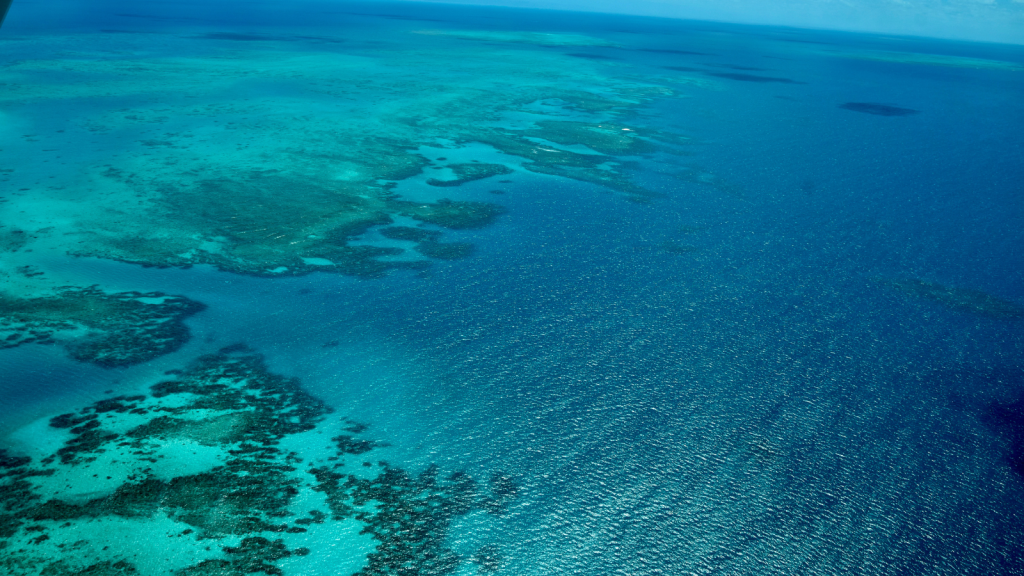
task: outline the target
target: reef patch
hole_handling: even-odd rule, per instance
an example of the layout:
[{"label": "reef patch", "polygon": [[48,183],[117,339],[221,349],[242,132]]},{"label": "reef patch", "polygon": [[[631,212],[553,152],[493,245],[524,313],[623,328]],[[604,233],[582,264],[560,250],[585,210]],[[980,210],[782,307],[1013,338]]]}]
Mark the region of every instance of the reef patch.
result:
[{"label": "reef patch", "polygon": [[133,292],[107,293],[96,287],[81,288],[65,287],[50,296],[26,298],[0,294],[0,348],[10,348],[29,343],[61,344],[72,358],[106,367],[118,367],[140,363],[177,350],[191,337],[184,319],[205,309],[205,305],[181,296],[171,296],[158,292],[147,293]]},{"label": "reef patch", "polygon": [[428,179],[427,184],[440,187],[457,186],[469,182],[495,176],[511,174],[513,170],[501,164],[479,163],[460,163],[447,166],[456,174],[456,180],[448,180]]},{"label": "reef patch", "polygon": [[[0,450],[0,572],[14,576],[126,575],[233,576],[254,573],[284,575],[283,561],[294,567],[296,558],[328,554],[337,540],[307,539],[309,533],[330,522],[363,527],[362,536],[346,528],[366,551],[366,563],[356,574],[452,574],[465,560],[496,570],[500,565],[500,552],[493,544],[466,558],[449,548],[451,520],[478,509],[500,518],[517,498],[520,490],[512,476],[498,472],[482,488],[471,476],[457,471],[441,479],[437,465],[415,475],[382,461],[375,466],[365,457],[389,444],[365,436],[368,426],[344,417],[329,444],[318,433],[333,410],[301,388],[299,381],[268,372],[260,356],[240,344],[203,357],[150,387],[147,393],[107,398],[49,420],[49,429],[64,436],[63,444],[50,454],[35,458]],[[329,510],[294,511],[319,492]],[[316,454],[311,457],[284,446],[309,448]],[[130,530],[121,537],[107,532]],[[303,442],[288,441],[303,434]]]}]

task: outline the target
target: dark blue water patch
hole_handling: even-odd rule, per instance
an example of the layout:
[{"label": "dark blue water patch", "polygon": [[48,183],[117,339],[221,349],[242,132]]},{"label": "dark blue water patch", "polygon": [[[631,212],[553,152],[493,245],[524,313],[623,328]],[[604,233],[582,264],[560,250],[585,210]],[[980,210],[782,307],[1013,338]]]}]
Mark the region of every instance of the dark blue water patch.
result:
[{"label": "dark blue water patch", "polygon": [[124,18],[131,18],[167,22],[205,22],[206,20],[202,18],[196,18],[184,16],[165,16],[153,14],[122,13],[118,13],[113,16]]},{"label": "dark blue water patch", "polygon": [[849,102],[839,105],[839,108],[864,113],[882,116],[905,116],[917,114],[921,111],[912,109],[899,107],[876,103],[852,102]]},{"label": "dark blue water patch", "polygon": [[738,65],[722,64],[705,64],[705,66],[730,69],[744,71],[764,71],[764,68],[745,66]]},{"label": "dark blue water patch", "polygon": [[770,77],[739,73],[728,73],[706,72],[711,76],[747,82],[764,83],[806,84],[803,82],[795,81],[791,79],[778,77]]},{"label": "dark blue water patch", "polygon": [[809,40],[797,39],[780,39],[785,42],[798,43],[808,44],[827,45],[831,45],[834,43],[826,42]]},{"label": "dark blue water patch", "polygon": [[566,55],[577,58],[597,60],[620,60],[617,58],[603,55],[583,53],[567,53]]},{"label": "dark blue water patch", "polygon": [[696,72],[700,71],[699,69],[690,67],[678,66],[664,66],[663,68],[670,70],[678,71],[691,72]]},{"label": "dark blue water patch", "polygon": [[643,48],[641,49],[635,49],[635,51],[641,52],[684,55],[697,55],[708,56],[713,54],[701,52],[672,49],[665,49]]},{"label": "dark blue water patch", "polygon": [[250,42],[309,42],[344,43],[345,39],[334,38],[322,36],[304,35],[272,35],[255,33],[233,32],[208,32],[190,37],[196,39]]},{"label": "dark blue water patch", "polygon": [[212,32],[198,35],[194,38],[216,40],[245,41],[269,41],[290,40],[289,38],[278,36],[271,36],[260,34],[253,34],[229,32]]},{"label": "dark blue water patch", "polygon": [[[993,400],[982,413],[981,420],[1008,444],[1005,459],[1006,463],[1024,480],[1024,388],[1020,388],[1016,393],[1015,397],[1008,401]],[[1024,370],[1014,370],[988,376],[988,379],[999,378],[1006,379],[1024,385]]]},{"label": "dark blue water patch", "polygon": [[324,12],[331,14],[342,14],[394,20],[416,21],[437,22],[448,22],[449,20],[434,18],[429,18],[398,14],[365,13],[361,12],[353,12],[337,11],[335,12]]}]

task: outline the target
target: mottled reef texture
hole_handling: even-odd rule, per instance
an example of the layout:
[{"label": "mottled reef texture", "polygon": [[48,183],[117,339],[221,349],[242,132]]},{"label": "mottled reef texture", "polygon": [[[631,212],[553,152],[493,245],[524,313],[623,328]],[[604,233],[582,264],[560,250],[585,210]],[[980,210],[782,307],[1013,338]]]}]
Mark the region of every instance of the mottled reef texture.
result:
[{"label": "mottled reef texture", "polygon": [[[415,477],[382,461],[383,473],[371,479],[361,479],[354,475],[337,473],[326,467],[312,469],[318,481],[316,489],[326,494],[333,520],[355,517],[366,524],[364,532],[369,533],[377,543],[376,550],[368,556],[368,564],[357,574],[364,576],[411,574],[453,574],[462,560],[448,545],[447,536],[451,522],[456,518],[478,509],[499,515],[504,514],[510,504],[517,497],[518,489],[510,477],[499,473],[491,477],[487,490],[483,490],[473,478],[463,473],[455,473],[442,480],[437,467],[433,465]],[[349,453],[349,442],[340,442],[339,454]]]},{"label": "mottled reef texture", "polygon": [[[406,216],[443,229],[466,229],[486,226],[502,213],[502,207],[485,202],[412,202],[396,199],[387,186],[365,184],[357,186],[254,173],[243,178],[206,180],[162,191],[148,216],[157,218],[161,227],[172,227],[175,234],[152,234],[110,235],[97,245],[72,251],[78,255],[98,256],[150,266],[188,266],[202,263],[235,273],[266,276],[299,275],[315,271],[330,271],[362,277],[378,277],[395,268],[423,268],[426,261],[386,261],[379,258],[403,253],[399,248],[349,244],[349,240],[372,227],[392,224],[394,215]],[[404,164],[378,174],[383,179],[401,179],[409,175]],[[124,178],[125,185],[131,184],[131,177],[108,172],[107,178]],[[195,246],[195,237],[209,239],[200,247]],[[419,157],[410,156],[412,165],[418,167]],[[305,263],[307,258],[318,258],[318,264]]]},{"label": "mottled reef texture", "polygon": [[159,292],[147,293],[131,292],[107,293],[95,287],[81,288],[67,287],[58,290],[54,295],[34,298],[21,298],[0,294],[0,348],[8,348],[30,343],[61,344],[74,359],[107,367],[124,366],[143,362],[176,350],[189,339],[190,333],[183,319],[204,309],[204,304],[179,296],[169,296]]},{"label": "mottled reef texture", "polygon": [[[210,34],[177,38],[169,53],[149,54],[155,47],[124,34],[112,39],[118,51],[69,59],[60,43],[45,48],[31,61],[18,61],[3,70],[3,81],[13,89],[0,94],[0,103],[67,103],[68,131],[55,138],[55,151],[70,138],[101,142],[115,135],[116,150],[97,149],[105,164],[76,166],[66,182],[47,187],[27,183],[26,193],[5,206],[19,217],[19,229],[0,228],[0,251],[50,250],[159,267],[186,267],[202,263],[237,274],[273,276],[328,272],[373,278],[398,268],[424,269],[433,261],[467,257],[472,247],[437,235],[489,225],[503,212],[501,206],[459,193],[460,202],[435,202],[436,187],[476,187],[490,179],[524,171],[598,185],[635,202],[646,202],[671,190],[650,190],[634,180],[637,156],[679,152],[686,138],[640,125],[639,109],[654,100],[674,97],[677,84],[563,54],[536,50],[536,46],[613,46],[584,35],[434,31],[389,39],[390,49],[373,49],[371,60],[357,49],[341,52],[324,44],[305,44],[299,53],[258,49],[265,36]],[[360,238],[368,229],[394,225],[403,217],[416,219],[435,236],[411,250]],[[452,163],[431,162],[423,148],[452,149]],[[234,40],[230,58],[209,58],[206,51],[223,49],[226,40]],[[46,80],[54,70],[80,80],[57,85]],[[123,57],[134,50],[153,57]],[[266,90],[250,90],[256,77]]]},{"label": "mottled reef texture", "polygon": [[[181,576],[211,575],[282,574],[280,560],[329,552],[315,546],[295,546],[312,526],[342,521],[362,523],[376,544],[359,574],[452,574],[464,559],[476,563],[482,572],[500,568],[500,553],[493,545],[465,559],[447,547],[450,521],[475,509],[502,516],[517,496],[518,487],[509,475],[494,474],[484,490],[468,475],[455,472],[442,481],[437,466],[415,476],[383,462],[376,466],[364,461],[369,453],[387,445],[364,437],[367,426],[343,418],[342,433],[332,438],[331,456],[302,465],[306,457],[280,447],[285,437],[317,430],[332,410],[302,389],[298,381],[267,372],[261,358],[241,345],[199,359],[184,371],[169,371],[170,378],[151,387],[149,394],[112,397],[51,419],[48,426],[65,434],[62,447],[37,461],[0,450],[0,572],[13,575],[150,574],[154,565]],[[178,566],[150,562],[148,569],[139,557],[147,522],[163,540],[141,554],[156,555],[169,536],[177,548]],[[107,520],[135,523],[138,541],[113,544],[88,528]],[[324,493],[330,513],[317,510],[298,513],[292,509],[301,491]],[[209,463],[196,471],[196,452],[206,453]],[[346,456],[359,458],[346,467]]]}]

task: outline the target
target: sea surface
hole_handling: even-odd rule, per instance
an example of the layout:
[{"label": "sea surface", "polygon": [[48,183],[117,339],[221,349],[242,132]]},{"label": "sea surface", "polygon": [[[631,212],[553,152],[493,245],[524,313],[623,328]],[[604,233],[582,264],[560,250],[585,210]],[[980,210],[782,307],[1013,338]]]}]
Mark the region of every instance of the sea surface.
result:
[{"label": "sea surface", "polygon": [[1024,47],[580,13],[395,3],[102,3],[89,12],[16,1],[0,34],[0,511],[0,572],[13,575],[412,574],[602,575],[765,574],[1024,574]]}]

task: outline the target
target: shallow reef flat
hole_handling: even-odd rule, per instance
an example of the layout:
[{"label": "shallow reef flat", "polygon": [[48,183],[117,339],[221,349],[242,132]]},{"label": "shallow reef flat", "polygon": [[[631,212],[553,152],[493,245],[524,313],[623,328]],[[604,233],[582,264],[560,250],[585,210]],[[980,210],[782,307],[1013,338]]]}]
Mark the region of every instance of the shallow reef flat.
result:
[{"label": "shallow reef flat", "polygon": [[[0,453],[0,572],[12,575],[135,574],[220,575],[305,573],[304,559],[322,564],[337,556],[355,558],[355,564],[338,561],[336,568],[359,574],[453,573],[466,560],[495,566],[501,554],[493,544],[466,559],[449,548],[448,535],[453,520],[476,510],[496,516],[505,515],[519,493],[516,481],[497,471],[482,485],[465,473],[444,474],[434,465],[416,476],[383,461],[367,461],[384,443],[366,437],[367,426],[349,419],[330,419],[332,409],[304,390],[297,381],[268,372],[259,356],[241,345],[202,357],[183,370],[171,370],[145,394],[111,396],[76,411],[49,418],[47,434],[60,440]],[[328,442],[325,429],[337,433]],[[50,452],[42,444],[60,446]]]},{"label": "shallow reef flat", "polygon": [[[87,52],[80,37],[26,38],[19,49],[34,56],[11,61],[0,71],[0,81],[17,88],[0,94],[0,101],[31,124],[40,109],[62,108],[64,130],[28,135],[15,146],[26,154],[42,145],[64,164],[58,181],[42,176],[44,165],[1,167],[20,192],[0,208],[0,218],[17,219],[30,238],[3,238],[16,249],[51,250],[161,267],[206,264],[235,273],[255,275],[295,275],[321,271],[375,278],[394,268],[424,268],[433,260],[469,256],[471,250],[418,249],[418,258],[400,258],[403,248],[350,242],[371,228],[391,225],[398,215],[414,218],[431,233],[485,226],[504,210],[492,201],[414,202],[393,192],[396,185],[434,167],[448,168],[455,178],[426,178],[431,187],[459,187],[522,170],[599,185],[637,201],[657,196],[632,180],[635,157],[686,146],[685,138],[621,121],[647,102],[676,95],[658,78],[626,77],[602,63],[579,62],[539,46],[570,44],[604,45],[598,39],[537,33],[467,33],[398,34],[396,42],[291,45],[288,50],[267,50],[262,42],[234,42],[216,36],[90,35],[97,40]],[[505,154],[507,164],[471,158],[439,165],[416,152],[423,146],[462,148],[472,144]],[[522,127],[502,123],[509,113],[527,112],[534,121]]]}]

